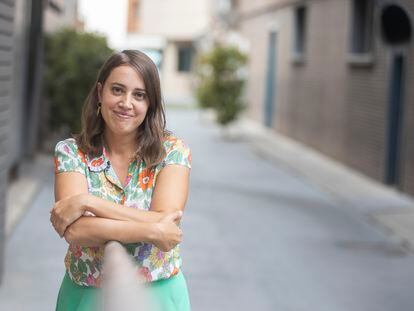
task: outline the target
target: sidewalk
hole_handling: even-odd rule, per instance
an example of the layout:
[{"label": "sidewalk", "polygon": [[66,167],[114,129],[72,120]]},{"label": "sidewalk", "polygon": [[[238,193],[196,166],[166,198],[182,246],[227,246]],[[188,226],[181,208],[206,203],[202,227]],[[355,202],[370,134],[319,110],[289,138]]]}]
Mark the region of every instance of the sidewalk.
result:
[{"label": "sidewalk", "polygon": [[13,231],[32,203],[33,200],[40,191],[46,180],[50,179],[50,176],[53,176],[53,161],[52,156],[50,156],[39,154],[32,160],[28,160],[22,163],[19,168],[19,175],[20,175],[16,181],[12,182],[7,191],[6,196],[6,238],[10,236]]},{"label": "sidewalk", "polygon": [[414,198],[369,178],[354,170],[302,144],[265,127],[255,122],[243,119],[232,129],[234,133],[238,133],[247,140],[255,152],[265,158],[283,165],[291,171],[295,172],[327,193],[339,204],[356,210],[368,216],[369,221],[378,226],[389,235],[411,251],[414,251]]},{"label": "sidewalk", "polygon": [[6,231],[7,235],[5,251],[5,269],[2,284],[0,288],[0,310],[26,310],[30,311],[53,310],[60,284],[64,274],[63,258],[67,247],[65,241],[61,240],[50,225],[49,216],[49,211],[54,202],[53,193],[53,160],[52,156],[38,155],[34,160],[23,163],[20,169],[21,177],[10,186],[7,193],[8,199],[6,222]]}]

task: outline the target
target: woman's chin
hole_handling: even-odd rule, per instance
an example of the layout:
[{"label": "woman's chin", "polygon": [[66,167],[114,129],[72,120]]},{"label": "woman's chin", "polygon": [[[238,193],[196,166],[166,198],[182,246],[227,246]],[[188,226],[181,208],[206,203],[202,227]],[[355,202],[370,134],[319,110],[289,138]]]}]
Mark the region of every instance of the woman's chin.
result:
[{"label": "woman's chin", "polygon": [[117,127],[116,129],[112,129],[108,128],[106,129],[109,130],[113,135],[120,136],[129,136],[134,134],[137,132],[137,128],[131,127]]}]

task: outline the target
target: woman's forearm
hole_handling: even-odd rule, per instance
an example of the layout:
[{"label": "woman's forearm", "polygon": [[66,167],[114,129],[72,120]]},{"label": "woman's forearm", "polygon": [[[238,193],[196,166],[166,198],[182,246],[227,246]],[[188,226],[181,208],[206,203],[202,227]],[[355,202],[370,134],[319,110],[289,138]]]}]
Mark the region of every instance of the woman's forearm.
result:
[{"label": "woman's forearm", "polygon": [[96,216],[116,220],[121,220],[125,221],[130,220],[141,222],[155,223],[161,220],[164,215],[160,212],[140,210],[135,208],[127,208],[124,206],[101,198],[88,194],[85,201],[85,205],[86,210],[92,213]]},{"label": "woman's forearm", "polygon": [[91,217],[83,216],[70,225],[66,230],[64,236],[66,240],[69,244],[74,244],[82,246],[93,246],[102,245],[108,241],[115,240],[124,243],[128,243],[143,242],[152,243],[154,239],[156,227],[150,223],[138,222],[130,220],[117,220],[98,217]]}]

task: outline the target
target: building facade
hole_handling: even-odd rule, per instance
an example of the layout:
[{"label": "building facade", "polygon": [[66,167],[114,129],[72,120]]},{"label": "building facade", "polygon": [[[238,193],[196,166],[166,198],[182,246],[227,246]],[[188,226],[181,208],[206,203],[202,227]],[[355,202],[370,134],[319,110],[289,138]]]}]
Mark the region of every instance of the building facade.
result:
[{"label": "building facade", "polygon": [[5,217],[6,207],[5,205],[6,191],[8,184],[8,151],[7,141],[10,125],[9,120],[10,110],[12,79],[13,75],[12,71],[13,55],[12,57],[13,41],[14,1],[1,1],[0,4],[0,32],[0,93],[0,278],[1,278],[3,270],[5,235]]},{"label": "building facade", "polygon": [[[36,154],[39,144],[39,133],[42,117],[41,89],[43,54],[43,34],[45,30],[52,31],[63,25],[78,25],[77,18],[72,19],[74,8],[76,1],[72,0],[53,0],[48,1],[38,0],[0,0],[0,282],[2,274],[4,254],[6,207],[7,190],[10,184],[19,178],[19,166],[23,161],[27,161]],[[66,19],[65,12],[69,13]]]},{"label": "building facade", "polygon": [[232,2],[233,8],[237,13],[236,29],[249,43],[249,75],[246,94],[248,104],[247,117],[305,144],[359,171],[376,180],[393,186],[407,193],[414,194],[414,89],[410,86],[414,85],[414,48],[413,44],[414,2],[409,0],[261,0],[255,1],[237,0]]},{"label": "building facade", "polygon": [[170,1],[154,0],[128,0],[128,8],[127,39],[124,48],[139,49],[147,53],[156,63],[160,71],[161,80],[164,98],[167,104],[193,104],[193,96],[194,64],[196,56],[196,44],[198,40],[208,29],[210,20],[210,5],[208,0],[193,1],[189,0],[174,0]]}]

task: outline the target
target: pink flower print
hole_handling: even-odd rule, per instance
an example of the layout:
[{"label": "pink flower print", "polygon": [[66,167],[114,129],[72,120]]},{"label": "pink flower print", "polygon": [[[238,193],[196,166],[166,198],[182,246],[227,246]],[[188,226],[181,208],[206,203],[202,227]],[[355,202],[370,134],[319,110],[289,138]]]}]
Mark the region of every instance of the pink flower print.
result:
[{"label": "pink flower print", "polygon": [[76,248],[73,253],[75,258],[78,259],[82,256],[82,252],[80,246],[76,246]]},{"label": "pink flower print", "polygon": [[89,273],[87,278],[85,279],[85,283],[89,286],[95,286],[96,284],[96,280],[92,274],[90,273]]},{"label": "pink flower print", "polygon": [[132,175],[133,174],[129,173],[126,179],[126,184],[130,184],[129,183],[132,177]]},{"label": "pink flower print", "polygon": [[142,277],[142,276],[144,277],[146,281],[150,282],[152,279],[150,271],[147,267],[142,267],[138,269],[138,275]]},{"label": "pink flower print", "polygon": [[158,268],[162,267],[163,263],[164,263],[165,253],[160,250],[158,250],[155,248],[153,248],[153,250],[148,258],[151,263],[154,267]]},{"label": "pink flower print", "polygon": [[156,255],[159,260],[165,259],[164,258],[164,252],[160,251],[158,251]]},{"label": "pink flower print", "polygon": [[124,205],[127,207],[138,209],[141,209],[142,211],[143,208],[139,203],[135,202],[128,202]]}]

